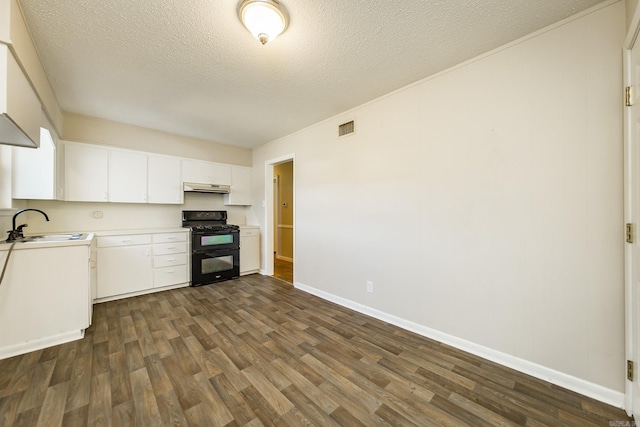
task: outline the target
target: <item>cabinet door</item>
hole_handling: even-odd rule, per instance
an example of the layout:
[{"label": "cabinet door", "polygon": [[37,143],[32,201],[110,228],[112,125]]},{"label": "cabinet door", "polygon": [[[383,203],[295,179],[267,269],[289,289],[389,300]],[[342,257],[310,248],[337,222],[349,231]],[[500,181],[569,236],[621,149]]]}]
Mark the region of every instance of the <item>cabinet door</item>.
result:
[{"label": "cabinet door", "polygon": [[242,232],[240,244],[240,273],[243,274],[258,271],[260,267],[259,242],[259,230],[243,230]]},{"label": "cabinet door", "polygon": [[97,298],[102,298],[139,291],[150,289],[153,287],[153,276],[151,252],[151,245],[140,245],[138,246],[128,246],[99,248],[97,256],[98,257],[97,286]]},{"label": "cabinet door", "polygon": [[147,203],[147,156],[143,153],[114,150],[110,150],[109,155],[109,202]]},{"label": "cabinet door", "polygon": [[208,184],[229,185],[231,184],[231,166],[229,165],[197,160],[182,160],[182,182],[188,182]]},{"label": "cabinet door", "polygon": [[183,203],[183,191],[181,177],[181,162],[179,158],[171,157],[148,155],[148,203],[179,204]]},{"label": "cabinet door", "polygon": [[204,183],[208,183],[208,162],[193,160],[182,160],[182,182]]},{"label": "cabinet door", "polygon": [[231,166],[231,174],[232,178],[230,194],[224,196],[224,205],[251,205],[251,168],[238,166]]},{"label": "cabinet door", "polygon": [[90,145],[65,143],[65,200],[70,201],[84,201],[103,202],[108,200],[108,149],[101,147]]},{"label": "cabinet door", "polygon": [[32,199],[51,200],[56,199],[56,167],[57,151],[50,133],[47,129],[41,127],[40,146],[38,149],[33,149],[21,147],[14,147],[12,155],[13,164],[12,171],[12,197],[15,199]]},{"label": "cabinet door", "polygon": [[215,163],[210,163],[209,172],[210,183],[214,184],[225,185],[231,185],[232,179],[231,165]]}]

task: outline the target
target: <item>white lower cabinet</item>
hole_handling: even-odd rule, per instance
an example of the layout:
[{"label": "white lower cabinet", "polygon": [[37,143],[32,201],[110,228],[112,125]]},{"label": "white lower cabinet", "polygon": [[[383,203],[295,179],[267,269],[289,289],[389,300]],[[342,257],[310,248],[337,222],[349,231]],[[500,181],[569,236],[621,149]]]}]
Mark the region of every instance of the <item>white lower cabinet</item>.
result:
[{"label": "white lower cabinet", "polygon": [[[57,245],[53,242],[53,247],[45,247],[41,243],[39,248],[25,249],[31,244],[20,244],[16,245],[9,259],[0,292],[0,360],[81,338],[84,330],[89,327],[91,320],[91,251],[90,240],[83,245]],[[8,256],[7,244],[0,251],[0,267]]]},{"label": "white lower cabinet", "polygon": [[123,298],[135,294],[151,292],[155,289],[173,285],[186,284],[189,280],[187,249],[188,230],[184,232],[139,234],[127,234],[103,236],[98,236],[98,252],[97,299],[114,299],[119,297]]},{"label": "white lower cabinet", "polygon": [[243,275],[254,273],[259,271],[260,265],[260,234],[259,227],[255,226],[240,226],[240,274]]}]

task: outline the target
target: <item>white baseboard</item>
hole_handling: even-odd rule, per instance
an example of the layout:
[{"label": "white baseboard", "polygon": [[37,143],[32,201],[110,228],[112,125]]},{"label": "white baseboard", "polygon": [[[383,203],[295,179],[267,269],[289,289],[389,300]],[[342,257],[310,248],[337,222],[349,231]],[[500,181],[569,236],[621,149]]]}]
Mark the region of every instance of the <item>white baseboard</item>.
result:
[{"label": "white baseboard", "polygon": [[454,336],[384,312],[297,282],[293,286],[298,289],[353,310],[370,316],[426,337],[440,342],[519,371],[532,376],[616,407],[624,409],[625,403],[625,394],[544,366],[465,340]]},{"label": "white baseboard", "polygon": [[281,255],[276,255],[275,257],[280,260],[291,262],[293,262],[293,258],[286,257]]},{"label": "white baseboard", "polygon": [[64,333],[48,337],[17,344],[4,347],[0,349],[0,360],[50,347],[81,339],[84,337],[84,330],[78,330]]},{"label": "white baseboard", "polygon": [[97,298],[93,300],[93,304],[96,304],[111,301],[117,300],[153,293],[174,289],[190,286],[188,282],[187,283],[183,283],[156,288],[147,289],[139,291],[123,294],[115,295],[107,297]]}]

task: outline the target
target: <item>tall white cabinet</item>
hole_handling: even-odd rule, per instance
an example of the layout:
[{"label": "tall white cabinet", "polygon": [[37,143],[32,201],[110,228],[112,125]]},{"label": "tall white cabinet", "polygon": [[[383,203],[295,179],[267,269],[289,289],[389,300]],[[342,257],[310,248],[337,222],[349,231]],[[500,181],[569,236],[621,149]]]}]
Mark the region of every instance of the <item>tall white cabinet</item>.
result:
[{"label": "tall white cabinet", "polygon": [[240,274],[243,275],[251,274],[259,271],[260,267],[260,230],[258,226],[244,225],[240,227]]}]

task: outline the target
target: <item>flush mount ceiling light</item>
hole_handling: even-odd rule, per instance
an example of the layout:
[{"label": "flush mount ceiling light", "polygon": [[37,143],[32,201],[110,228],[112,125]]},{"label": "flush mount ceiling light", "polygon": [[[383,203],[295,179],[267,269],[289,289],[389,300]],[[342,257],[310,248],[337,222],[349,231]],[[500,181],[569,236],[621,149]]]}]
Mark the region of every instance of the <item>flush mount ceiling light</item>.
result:
[{"label": "flush mount ceiling light", "polygon": [[260,41],[263,45],[274,39],[287,28],[289,19],[286,11],[282,5],[275,0],[243,0],[238,7],[238,14],[241,21],[254,37]]}]

